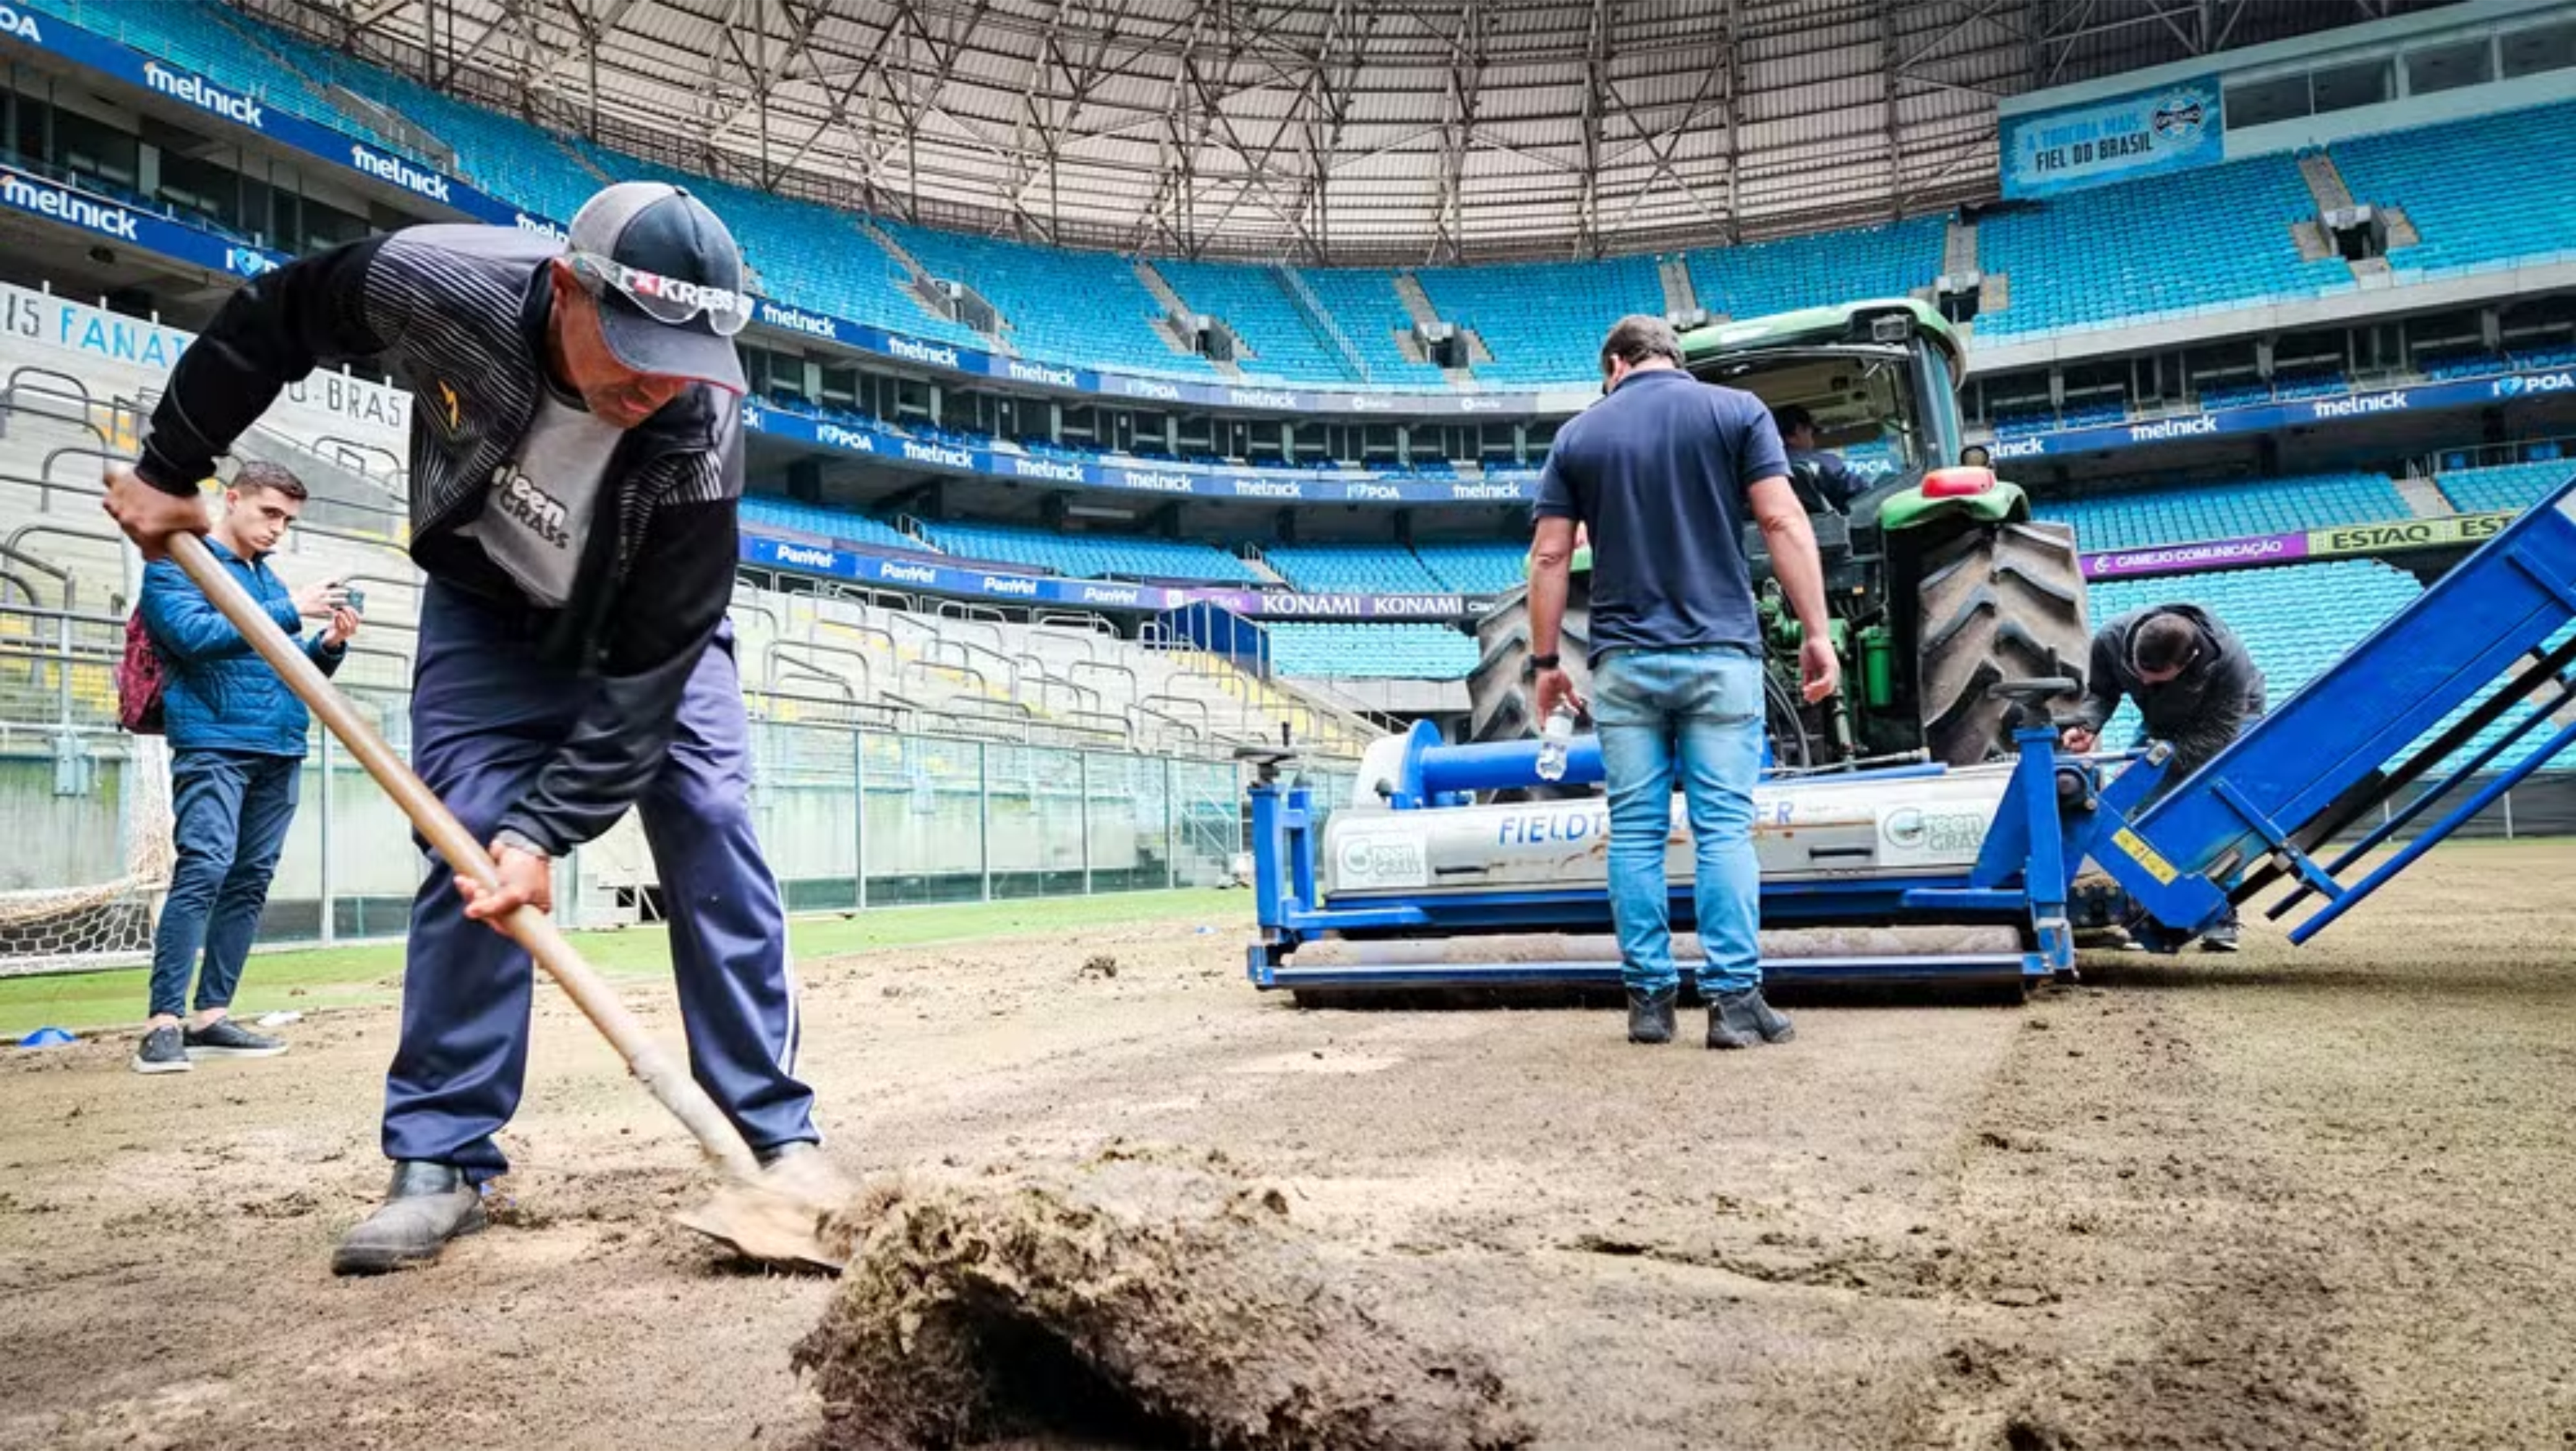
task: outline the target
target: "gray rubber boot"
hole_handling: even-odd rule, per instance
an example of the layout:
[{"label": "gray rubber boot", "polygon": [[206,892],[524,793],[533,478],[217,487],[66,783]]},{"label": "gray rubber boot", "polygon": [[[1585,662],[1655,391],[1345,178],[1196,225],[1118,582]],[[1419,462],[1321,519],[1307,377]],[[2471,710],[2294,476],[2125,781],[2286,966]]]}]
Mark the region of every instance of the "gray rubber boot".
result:
[{"label": "gray rubber boot", "polygon": [[1717,993],[1710,1002],[1706,1045],[1713,1049],[1737,1049],[1754,1047],[1757,1043],[1779,1044],[1794,1040],[1795,1031],[1790,1019],[1766,1003],[1758,986],[1731,993]]},{"label": "gray rubber boot", "polygon": [[394,1167],[386,1203],[347,1233],[333,1253],[332,1271],[340,1275],[378,1274],[435,1260],[450,1239],[482,1230],[487,1222],[480,1194],[459,1169],[446,1165],[404,1160]]},{"label": "gray rubber boot", "polygon": [[1648,993],[1632,988],[1627,991],[1628,1017],[1628,1042],[1646,1045],[1668,1044],[1674,1035],[1677,989],[1667,988],[1660,992]]}]

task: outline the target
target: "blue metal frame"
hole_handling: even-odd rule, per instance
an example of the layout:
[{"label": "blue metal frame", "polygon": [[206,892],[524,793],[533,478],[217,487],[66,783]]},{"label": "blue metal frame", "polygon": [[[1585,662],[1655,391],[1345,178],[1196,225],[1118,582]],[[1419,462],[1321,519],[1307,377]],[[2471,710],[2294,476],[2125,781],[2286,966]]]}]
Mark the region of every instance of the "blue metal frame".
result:
[{"label": "blue metal frame", "polygon": [[[1761,905],[1769,923],[2015,922],[2029,933],[2018,966],[2025,979],[2072,971],[2074,950],[2065,912],[2072,873],[2088,856],[2103,865],[2144,914],[2130,929],[2147,946],[2168,951],[2220,922],[2234,901],[2259,889],[2249,870],[2286,873],[2298,884],[2276,917],[2313,894],[2324,902],[2289,934],[2294,944],[2308,941],[2549,760],[2576,745],[2576,724],[2559,729],[2354,884],[2336,877],[2476,770],[2485,769],[2576,693],[2576,682],[2519,666],[2576,618],[2576,479],[2569,479],[2214,758],[2160,796],[2170,749],[2159,745],[2106,780],[2094,761],[2056,758],[2050,729],[2015,731],[2016,769],[1976,862],[1966,874],[1889,880],[1766,882]],[[1261,940],[1251,951],[1251,976],[1259,986],[1386,986],[1497,982],[1617,982],[1616,963],[1507,963],[1298,971],[1290,961],[1299,943],[1324,935],[1424,935],[1525,930],[1592,934],[1611,925],[1606,887],[1416,898],[1337,908],[1317,902],[1316,838],[1307,793],[1265,782],[1252,790]],[[2328,864],[2310,854],[2336,823],[2381,802],[2421,770],[2409,752],[2455,710],[2480,699],[2523,703],[2553,687],[2557,697]],[[1537,742],[1446,748],[1429,725],[1415,727],[1387,798],[1398,809],[1438,808],[1495,788],[1534,786]],[[1781,976],[1920,978],[1964,971],[1991,972],[2011,959],[1783,961]],[[1597,743],[1581,740],[1570,753],[1566,783],[1600,780]],[[1675,925],[1690,922],[1690,893],[1677,887],[1672,898]]]},{"label": "blue metal frame", "polygon": [[[2039,979],[2072,971],[2075,953],[2065,905],[2072,869],[2091,849],[2095,818],[2091,809],[2061,810],[2059,785],[2083,804],[2143,791],[2153,776],[2127,771],[2106,787],[2090,762],[2056,760],[2052,729],[2016,732],[2017,764],[1985,847],[1969,872],[1861,879],[1765,882],[1761,909],[1768,925],[1999,923],[2025,928],[2026,950],[2001,956],[1792,959],[1765,966],[1766,976],[1844,980],[1866,977],[1911,981],[1964,974]],[[1594,935],[1614,930],[1606,886],[1422,896],[1335,906],[1317,901],[1319,836],[1309,788],[1264,781],[1251,788],[1258,940],[1249,953],[1250,978],[1259,986],[1385,987],[1471,980],[1478,983],[1618,982],[1616,962],[1296,969],[1291,960],[1300,943],[1326,936],[1461,936],[1512,931]],[[1386,797],[1396,809],[1434,809],[1468,792],[1533,785],[1535,742],[1446,748],[1428,726],[1416,725]],[[1691,889],[1677,883],[1669,900],[1675,930],[1688,930],[1696,921]],[[1569,753],[1569,783],[1584,765],[1598,778],[1598,747],[1586,739]],[[1940,767],[1903,767],[1834,779],[1901,779],[1941,773]]]}]

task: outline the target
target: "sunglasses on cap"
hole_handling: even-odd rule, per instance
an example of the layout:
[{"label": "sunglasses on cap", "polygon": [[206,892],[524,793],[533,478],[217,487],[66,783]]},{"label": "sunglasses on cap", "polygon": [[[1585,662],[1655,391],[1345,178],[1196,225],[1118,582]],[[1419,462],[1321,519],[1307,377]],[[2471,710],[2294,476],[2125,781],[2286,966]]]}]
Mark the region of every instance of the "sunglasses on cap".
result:
[{"label": "sunglasses on cap", "polygon": [[611,290],[656,322],[677,326],[704,316],[709,329],[717,336],[730,338],[741,332],[751,320],[751,301],[747,294],[641,271],[596,253],[576,251],[566,257],[576,279],[592,297],[604,299]]}]

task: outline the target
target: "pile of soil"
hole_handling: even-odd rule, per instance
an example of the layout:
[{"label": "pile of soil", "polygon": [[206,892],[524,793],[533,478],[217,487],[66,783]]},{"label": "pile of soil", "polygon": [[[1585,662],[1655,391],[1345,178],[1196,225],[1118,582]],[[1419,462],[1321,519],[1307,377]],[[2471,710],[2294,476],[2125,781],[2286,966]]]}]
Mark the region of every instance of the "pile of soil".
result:
[{"label": "pile of soil", "polygon": [[1375,1318],[1348,1294],[1289,1217],[1285,1195],[1224,1174],[1112,1155],[1053,1181],[1022,1172],[954,1183],[904,1178],[869,1187],[840,1220],[852,1249],[845,1276],[820,1324],[793,1353],[825,1402],[821,1445],[838,1451],[1060,1436],[1110,1444],[1373,1451],[1484,1451],[1525,1446],[1533,1436],[1499,1379],[1473,1354],[1418,1345]]}]

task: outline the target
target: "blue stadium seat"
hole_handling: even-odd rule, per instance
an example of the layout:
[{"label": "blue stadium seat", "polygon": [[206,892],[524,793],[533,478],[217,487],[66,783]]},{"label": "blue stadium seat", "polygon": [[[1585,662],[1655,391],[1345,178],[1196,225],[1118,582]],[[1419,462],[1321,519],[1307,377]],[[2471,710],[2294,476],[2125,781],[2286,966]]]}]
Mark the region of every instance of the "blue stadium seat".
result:
[{"label": "blue stadium seat", "polygon": [[207,0],[26,0],[26,7],[121,42],[137,50],[200,73],[223,87],[252,96],[284,113],[347,133],[378,147],[412,155],[334,105],[309,76],[299,75],[287,59],[288,38]]},{"label": "blue stadium seat", "polygon": [[[2351,288],[2351,270],[2339,260],[2303,261],[2289,232],[2292,222],[2314,218],[2317,208],[2292,156],[2280,153],[2075,193],[1988,217],[1979,224],[1980,267],[2009,277],[2010,304],[1977,318],[1979,335],[1994,337],[2118,323],[2141,317]],[[2226,226],[2209,225],[2214,216],[2229,219]]]},{"label": "blue stadium seat", "polygon": [[2080,547],[2089,552],[2302,530],[2333,525],[2407,518],[2413,512],[2390,478],[2376,474],[2346,473],[2126,491],[2072,498],[2034,500],[2034,513],[2041,519],[2073,524]]},{"label": "blue stadium seat", "polygon": [[1172,352],[1151,327],[1163,311],[1126,258],[1108,253],[1061,250],[1004,239],[962,235],[881,218],[879,224],[935,276],[966,282],[992,303],[1011,327],[1008,335],[1021,353],[1036,359],[1104,365],[1140,371],[1211,376],[1213,371],[1204,358]]},{"label": "blue stadium seat", "polygon": [[1449,680],[1466,678],[1480,658],[1474,641],[1458,629],[1434,624],[1275,623],[1267,625],[1272,672],[1286,676]]},{"label": "blue stadium seat", "polygon": [[1413,552],[1428,572],[1450,590],[1472,595],[1500,594],[1526,583],[1526,562],[1529,546],[1526,541],[1416,543]]},{"label": "blue stadium seat", "polygon": [[2436,480],[2443,494],[2461,511],[2471,513],[2526,509],[2576,473],[2576,463],[2564,460],[2543,460],[2496,466],[2443,471]]},{"label": "blue stadium seat", "polygon": [[2565,157],[2576,151],[2576,101],[2335,142],[2329,150],[2357,202],[2402,209],[2421,239],[2417,245],[2391,251],[2389,261],[2398,272],[2450,270],[2576,251],[2576,177],[2566,165],[2510,167],[2510,185],[2498,169],[2503,157]]},{"label": "blue stadium seat", "polygon": [[924,522],[920,527],[942,552],[991,562],[1020,564],[1062,575],[1078,577],[1110,576],[1255,584],[1263,581],[1243,560],[1207,543],[1125,536],[1066,533],[968,521]]},{"label": "blue stadium seat", "polygon": [[[1690,252],[1686,258],[1698,303],[1711,313],[1744,318],[1865,299],[1908,296],[1913,289],[1931,284],[1941,273],[1947,222],[1944,217],[1930,215],[1885,225]],[[1648,311],[1662,313],[1660,302]]]},{"label": "blue stadium seat", "polygon": [[890,524],[857,512],[768,497],[746,496],[741,503],[741,521],[746,528],[755,530],[764,526],[857,545],[923,552],[937,552],[931,545],[906,535]]},{"label": "blue stadium seat", "polygon": [[1298,589],[1311,592],[1410,593],[1439,593],[1446,586],[1401,544],[1285,544],[1266,545],[1263,552],[1266,562]]},{"label": "blue stadium seat", "polygon": [[1476,330],[1493,355],[1492,363],[1475,365],[1476,376],[1490,383],[1533,384],[1577,382],[1598,376],[1599,340],[1621,316],[1638,313],[1661,316],[1667,311],[1655,258],[1631,255],[1594,262],[1535,263],[1417,269],[1415,275],[1442,320]]},{"label": "blue stadium seat", "polygon": [[1356,372],[1345,363],[1339,349],[1311,321],[1270,270],[1246,265],[1172,259],[1153,262],[1172,289],[1194,309],[1225,321],[1252,353],[1235,361],[1247,375],[1266,375],[1294,381],[1357,382]]},{"label": "blue stadium seat", "polygon": [[1301,270],[1298,274],[1332,315],[1352,345],[1369,367],[1371,386],[1444,386],[1446,376],[1436,365],[1407,359],[1395,341],[1396,335],[1409,330],[1413,323],[1394,287],[1394,273],[1380,269],[1326,268]]}]

